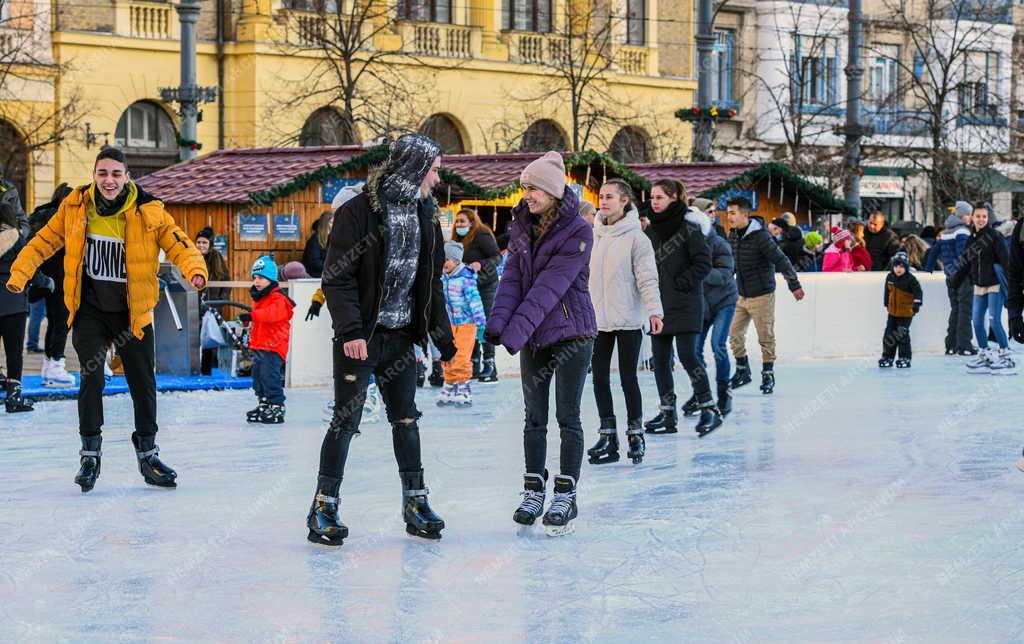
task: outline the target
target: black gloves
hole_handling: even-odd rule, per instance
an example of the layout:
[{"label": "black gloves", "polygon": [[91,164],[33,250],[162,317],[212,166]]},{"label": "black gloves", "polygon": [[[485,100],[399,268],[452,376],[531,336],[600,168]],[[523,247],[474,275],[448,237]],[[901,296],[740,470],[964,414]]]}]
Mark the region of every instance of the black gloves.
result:
[{"label": "black gloves", "polygon": [[252,318],[250,313],[244,313],[239,314],[238,318],[243,324],[247,324],[251,323]]},{"label": "black gloves", "polygon": [[322,303],[314,300],[310,305],[305,318],[305,321],[309,321],[319,316],[322,305]]}]

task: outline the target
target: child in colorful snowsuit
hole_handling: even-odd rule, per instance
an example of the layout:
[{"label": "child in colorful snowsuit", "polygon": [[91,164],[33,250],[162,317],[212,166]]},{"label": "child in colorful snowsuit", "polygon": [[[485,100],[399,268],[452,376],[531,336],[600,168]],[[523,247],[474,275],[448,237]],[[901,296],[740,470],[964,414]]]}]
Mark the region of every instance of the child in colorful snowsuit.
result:
[{"label": "child in colorful snowsuit", "polygon": [[252,311],[239,317],[245,322],[252,321],[248,344],[254,354],[252,369],[253,386],[259,401],[258,406],[247,413],[247,421],[268,424],[283,423],[285,415],[283,381],[283,367],[287,357],[293,312],[295,304],[281,289],[278,283],[279,275],[278,267],[271,257],[264,256],[257,259],[251,270],[253,281],[250,291],[254,304]]},{"label": "child in colorful snowsuit", "polygon": [[905,253],[899,251],[890,263],[890,270],[886,277],[883,303],[889,314],[883,338],[883,346],[882,357],[879,361],[879,367],[884,368],[892,367],[894,358],[899,351],[899,359],[895,361],[896,368],[911,368],[911,348],[910,327],[913,316],[918,313],[922,302],[922,290],[918,281],[911,273],[908,259]]},{"label": "child in colorful snowsuit", "polygon": [[471,357],[474,345],[484,329],[486,318],[476,279],[476,273],[462,263],[463,247],[461,243],[449,241],[445,245],[445,261],[442,279],[448,313],[457,350],[455,357],[444,368],[445,385],[437,399],[437,404],[441,406],[447,405],[468,406],[472,404],[472,395],[470,381],[472,374]]}]

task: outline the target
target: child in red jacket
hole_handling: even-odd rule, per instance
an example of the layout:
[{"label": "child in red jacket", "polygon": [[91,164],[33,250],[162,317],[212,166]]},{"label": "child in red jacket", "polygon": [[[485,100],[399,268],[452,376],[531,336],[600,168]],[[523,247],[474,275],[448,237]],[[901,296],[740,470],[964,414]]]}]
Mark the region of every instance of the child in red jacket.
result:
[{"label": "child in red jacket", "polygon": [[253,280],[250,292],[255,304],[251,313],[240,316],[243,321],[252,321],[249,338],[249,347],[254,353],[251,372],[254,389],[259,401],[258,407],[247,412],[247,421],[269,424],[283,423],[285,415],[283,381],[283,369],[288,350],[292,319],[295,303],[282,292],[278,283],[278,267],[271,257],[264,256],[257,259],[252,268],[251,273]]}]

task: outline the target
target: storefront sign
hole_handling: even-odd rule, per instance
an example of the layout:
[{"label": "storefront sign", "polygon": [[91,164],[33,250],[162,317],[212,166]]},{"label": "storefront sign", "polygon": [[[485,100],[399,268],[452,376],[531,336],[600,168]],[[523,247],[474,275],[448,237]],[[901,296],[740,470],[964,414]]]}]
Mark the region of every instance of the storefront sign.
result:
[{"label": "storefront sign", "polygon": [[239,214],[239,240],[249,242],[263,242],[267,241],[267,237],[268,227],[266,214]]},{"label": "storefront sign", "polygon": [[228,235],[216,235],[213,239],[212,244],[213,248],[220,252],[226,259],[228,251]]},{"label": "storefront sign", "polygon": [[275,241],[301,241],[301,230],[299,216],[296,214],[275,214],[273,217],[274,237]]},{"label": "storefront sign", "polygon": [[446,240],[451,240],[452,229],[456,212],[454,208],[439,208],[437,212],[437,219],[441,228],[443,236]]},{"label": "storefront sign", "polygon": [[905,179],[901,177],[875,176],[863,176],[860,180],[860,193],[862,197],[883,198],[902,198],[904,195],[904,185]]},{"label": "storefront sign", "polygon": [[727,201],[734,197],[745,197],[751,204],[751,211],[758,211],[758,196],[755,190],[727,190],[718,197],[716,208],[723,211],[727,209]]},{"label": "storefront sign", "polygon": [[321,181],[322,193],[321,202],[330,204],[341,189],[345,187],[354,187],[365,183],[365,179],[355,178],[332,178]]}]

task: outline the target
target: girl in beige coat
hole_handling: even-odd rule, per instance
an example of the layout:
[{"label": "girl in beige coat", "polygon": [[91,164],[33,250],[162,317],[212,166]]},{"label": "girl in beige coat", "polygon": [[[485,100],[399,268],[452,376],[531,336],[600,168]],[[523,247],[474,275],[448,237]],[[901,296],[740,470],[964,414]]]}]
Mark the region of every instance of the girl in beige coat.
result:
[{"label": "girl in beige coat", "polygon": [[599,196],[599,209],[594,225],[594,248],[591,257],[589,287],[596,314],[598,330],[592,361],[594,392],[600,418],[599,440],[588,452],[592,464],[619,461],[616,421],[610,386],[610,365],[613,350],[617,344],[620,381],[626,399],[628,454],[633,463],[641,463],[645,451],[642,422],[642,399],[637,377],[637,371],[644,327],[648,324],[652,334],[661,332],[663,314],[658,281],[658,275],[652,244],[642,229],[633,193],[629,185],[620,180],[611,180],[602,186]]}]

